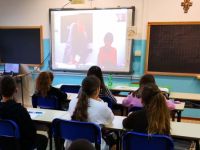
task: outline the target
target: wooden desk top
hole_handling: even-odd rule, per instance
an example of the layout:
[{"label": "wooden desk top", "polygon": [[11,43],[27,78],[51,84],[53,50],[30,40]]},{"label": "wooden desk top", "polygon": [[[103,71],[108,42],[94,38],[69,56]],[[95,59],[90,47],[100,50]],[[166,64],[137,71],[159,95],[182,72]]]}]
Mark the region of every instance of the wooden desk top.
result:
[{"label": "wooden desk top", "polygon": [[[200,139],[200,124],[189,123],[179,122],[171,122],[171,135],[175,137],[187,138],[196,139]],[[114,120],[113,120],[112,124],[106,125],[104,126],[109,129],[122,130],[126,130],[123,127],[122,122],[125,117],[126,116],[115,116]]]},{"label": "wooden desk top", "polygon": [[[184,110],[185,104],[185,102],[181,102],[176,104],[175,105],[175,109],[178,110]],[[117,104],[123,105],[122,104],[122,103],[125,97],[115,96],[116,100],[117,100]]]},{"label": "wooden desk top", "polygon": [[[125,91],[129,92],[134,91],[135,91],[140,87],[138,86],[134,86],[122,85],[118,85],[116,86],[112,86],[114,87],[110,88],[110,90]],[[167,88],[163,88],[159,87],[160,90],[163,91],[168,92],[169,94],[169,89]],[[60,84],[54,85],[54,87],[59,88],[63,85],[62,83]],[[69,85],[71,85],[70,83]]]},{"label": "wooden desk top", "polygon": [[200,139],[200,124],[189,123],[179,122],[171,122],[171,135],[175,137],[189,138],[194,139]]},{"label": "wooden desk top", "polygon": [[66,111],[52,110],[48,109],[32,108],[27,108],[28,111],[32,119],[32,120],[37,121],[45,122],[49,123],[47,122],[51,122],[54,120],[52,119],[58,118],[64,115],[68,114],[68,112]]},{"label": "wooden desk top", "polygon": [[[171,122],[171,135],[176,137],[187,138],[196,139],[200,139],[200,124],[187,123],[179,122]],[[36,121],[51,123],[54,120],[52,119],[58,118],[63,119],[70,120],[70,116],[69,112],[65,111],[51,110],[47,109],[31,108],[27,108],[32,119]],[[117,130],[125,130],[123,127],[122,122],[125,117],[126,116],[115,116],[113,121],[112,124],[106,125],[105,124],[105,128]]]},{"label": "wooden desk top", "polygon": [[[136,91],[139,87],[134,86],[136,87],[130,86],[119,86],[121,85],[113,87],[109,90],[125,91],[129,91],[127,92]],[[160,90],[166,92],[170,93],[169,92],[169,89],[167,88],[163,88],[159,87]]]},{"label": "wooden desk top", "polygon": [[[175,104],[175,109],[178,110],[184,110],[185,104],[186,103],[182,102],[179,104]],[[117,100],[117,104],[122,105],[122,103],[125,97],[117,96],[115,96],[116,100]],[[68,99],[70,99],[70,100],[75,98],[79,95],[75,93],[67,93],[68,95]]]},{"label": "wooden desk top", "polygon": [[173,92],[170,92],[170,96],[168,97],[175,99],[189,100],[200,101],[200,94],[188,93]]}]

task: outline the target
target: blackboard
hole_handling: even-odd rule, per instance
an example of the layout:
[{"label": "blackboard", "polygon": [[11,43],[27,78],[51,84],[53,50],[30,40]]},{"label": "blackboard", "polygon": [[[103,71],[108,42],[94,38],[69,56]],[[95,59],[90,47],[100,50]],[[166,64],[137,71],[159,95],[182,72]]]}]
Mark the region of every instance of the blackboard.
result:
[{"label": "blackboard", "polygon": [[35,27],[30,26],[32,27],[0,27],[0,59],[1,63],[14,63],[23,64],[36,65],[41,64],[43,57],[43,53],[42,34],[42,27],[40,26]]},{"label": "blackboard", "polygon": [[191,76],[195,76],[200,73],[200,22],[185,22],[173,23],[175,22],[162,23],[150,22],[148,24],[147,41],[146,64],[146,73],[156,74],[163,75],[174,75]]}]

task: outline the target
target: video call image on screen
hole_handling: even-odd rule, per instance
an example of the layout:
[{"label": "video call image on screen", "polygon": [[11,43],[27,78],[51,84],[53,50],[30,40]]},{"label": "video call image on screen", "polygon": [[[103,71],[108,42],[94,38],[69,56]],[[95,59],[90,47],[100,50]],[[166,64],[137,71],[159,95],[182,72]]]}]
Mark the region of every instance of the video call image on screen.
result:
[{"label": "video call image on screen", "polygon": [[51,11],[51,15],[52,53],[52,69],[63,70],[79,70],[83,71],[87,70],[92,65],[97,65],[101,67],[103,71],[112,72],[129,72],[130,66],[131,42],[127,38],[127,29],[131,24],[132,13],[131,9],[109,9],[111,10],[104,9],[106,10],[73,10]]}]

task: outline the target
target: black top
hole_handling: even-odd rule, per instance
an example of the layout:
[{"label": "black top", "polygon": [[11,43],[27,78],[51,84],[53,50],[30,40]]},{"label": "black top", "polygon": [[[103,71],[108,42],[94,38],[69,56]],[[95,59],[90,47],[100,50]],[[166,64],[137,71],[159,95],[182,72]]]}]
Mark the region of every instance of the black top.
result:
[{"label": "black top", "polygon": [[[66,103],[67,99],[67,94],[52,86],[51,85],[50,89],[47,94],[49,96],[56,96],[58,98],[59,104],[59,108],[61,109],[65,108]],[[35,97],[40,96],[40,93],[36,92],[35,93],[32,97]]]},{"label": "black top", "polygon": [[123,120],[123,127],[125,128],[130,129],[136,132],[147,133],[148,133],[147,131],[148,123],[145,109],[140,110],[135,112],[132,112],[128,117]]},{"label": "black top", "polygon": [[100,96],[105,96],[109,97],[112,103],[112,104],[116,104],[117,102],[116,98],[115,98],[109,89],[105,86],[105,88],[101,89],[99,95]]},{"label": "black top", "polygon": [[9,100],[6,102],[1,102],[0,105],[0,117],[3,119],[9,119],[15,121],[18,126],[19,126],[20,134],[20,143],[21,149],[26,150],[30,149],[31,146],[32,148],[35,143],[36,131],[34,124],[34,122],[32,121],[28,112],[21,104],[17,103],[13,100]]},{"label": "black top", "polygon": [[51,85],[49,92],[48,90],[48,95],[52,95],[56,96],[59,100],[60,101],[66,101],[67,97],[67,94],[52,86]]},{"label": "black top", "polygon": [[[101,89],[99,95],[99,97],[109,97],[111,101],[112,104],[117,104],[117,100],[116,99],[111,92],[106,86],[105,88]],[[79,97],[82,90],[82,86],[79,91],[78,96]]]}]

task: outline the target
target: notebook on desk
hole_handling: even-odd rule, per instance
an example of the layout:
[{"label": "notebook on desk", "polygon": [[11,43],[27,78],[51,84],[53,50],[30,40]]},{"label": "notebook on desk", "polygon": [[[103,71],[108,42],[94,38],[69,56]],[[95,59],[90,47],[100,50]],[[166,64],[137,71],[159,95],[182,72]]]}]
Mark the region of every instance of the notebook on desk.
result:
[{"label": "notebook on desk", "polygon": [[19,64],[17,64],[5,63],[4,68],[4,73],[2,74],[6,75],[10,75],[14,76],[19,74]]}]

